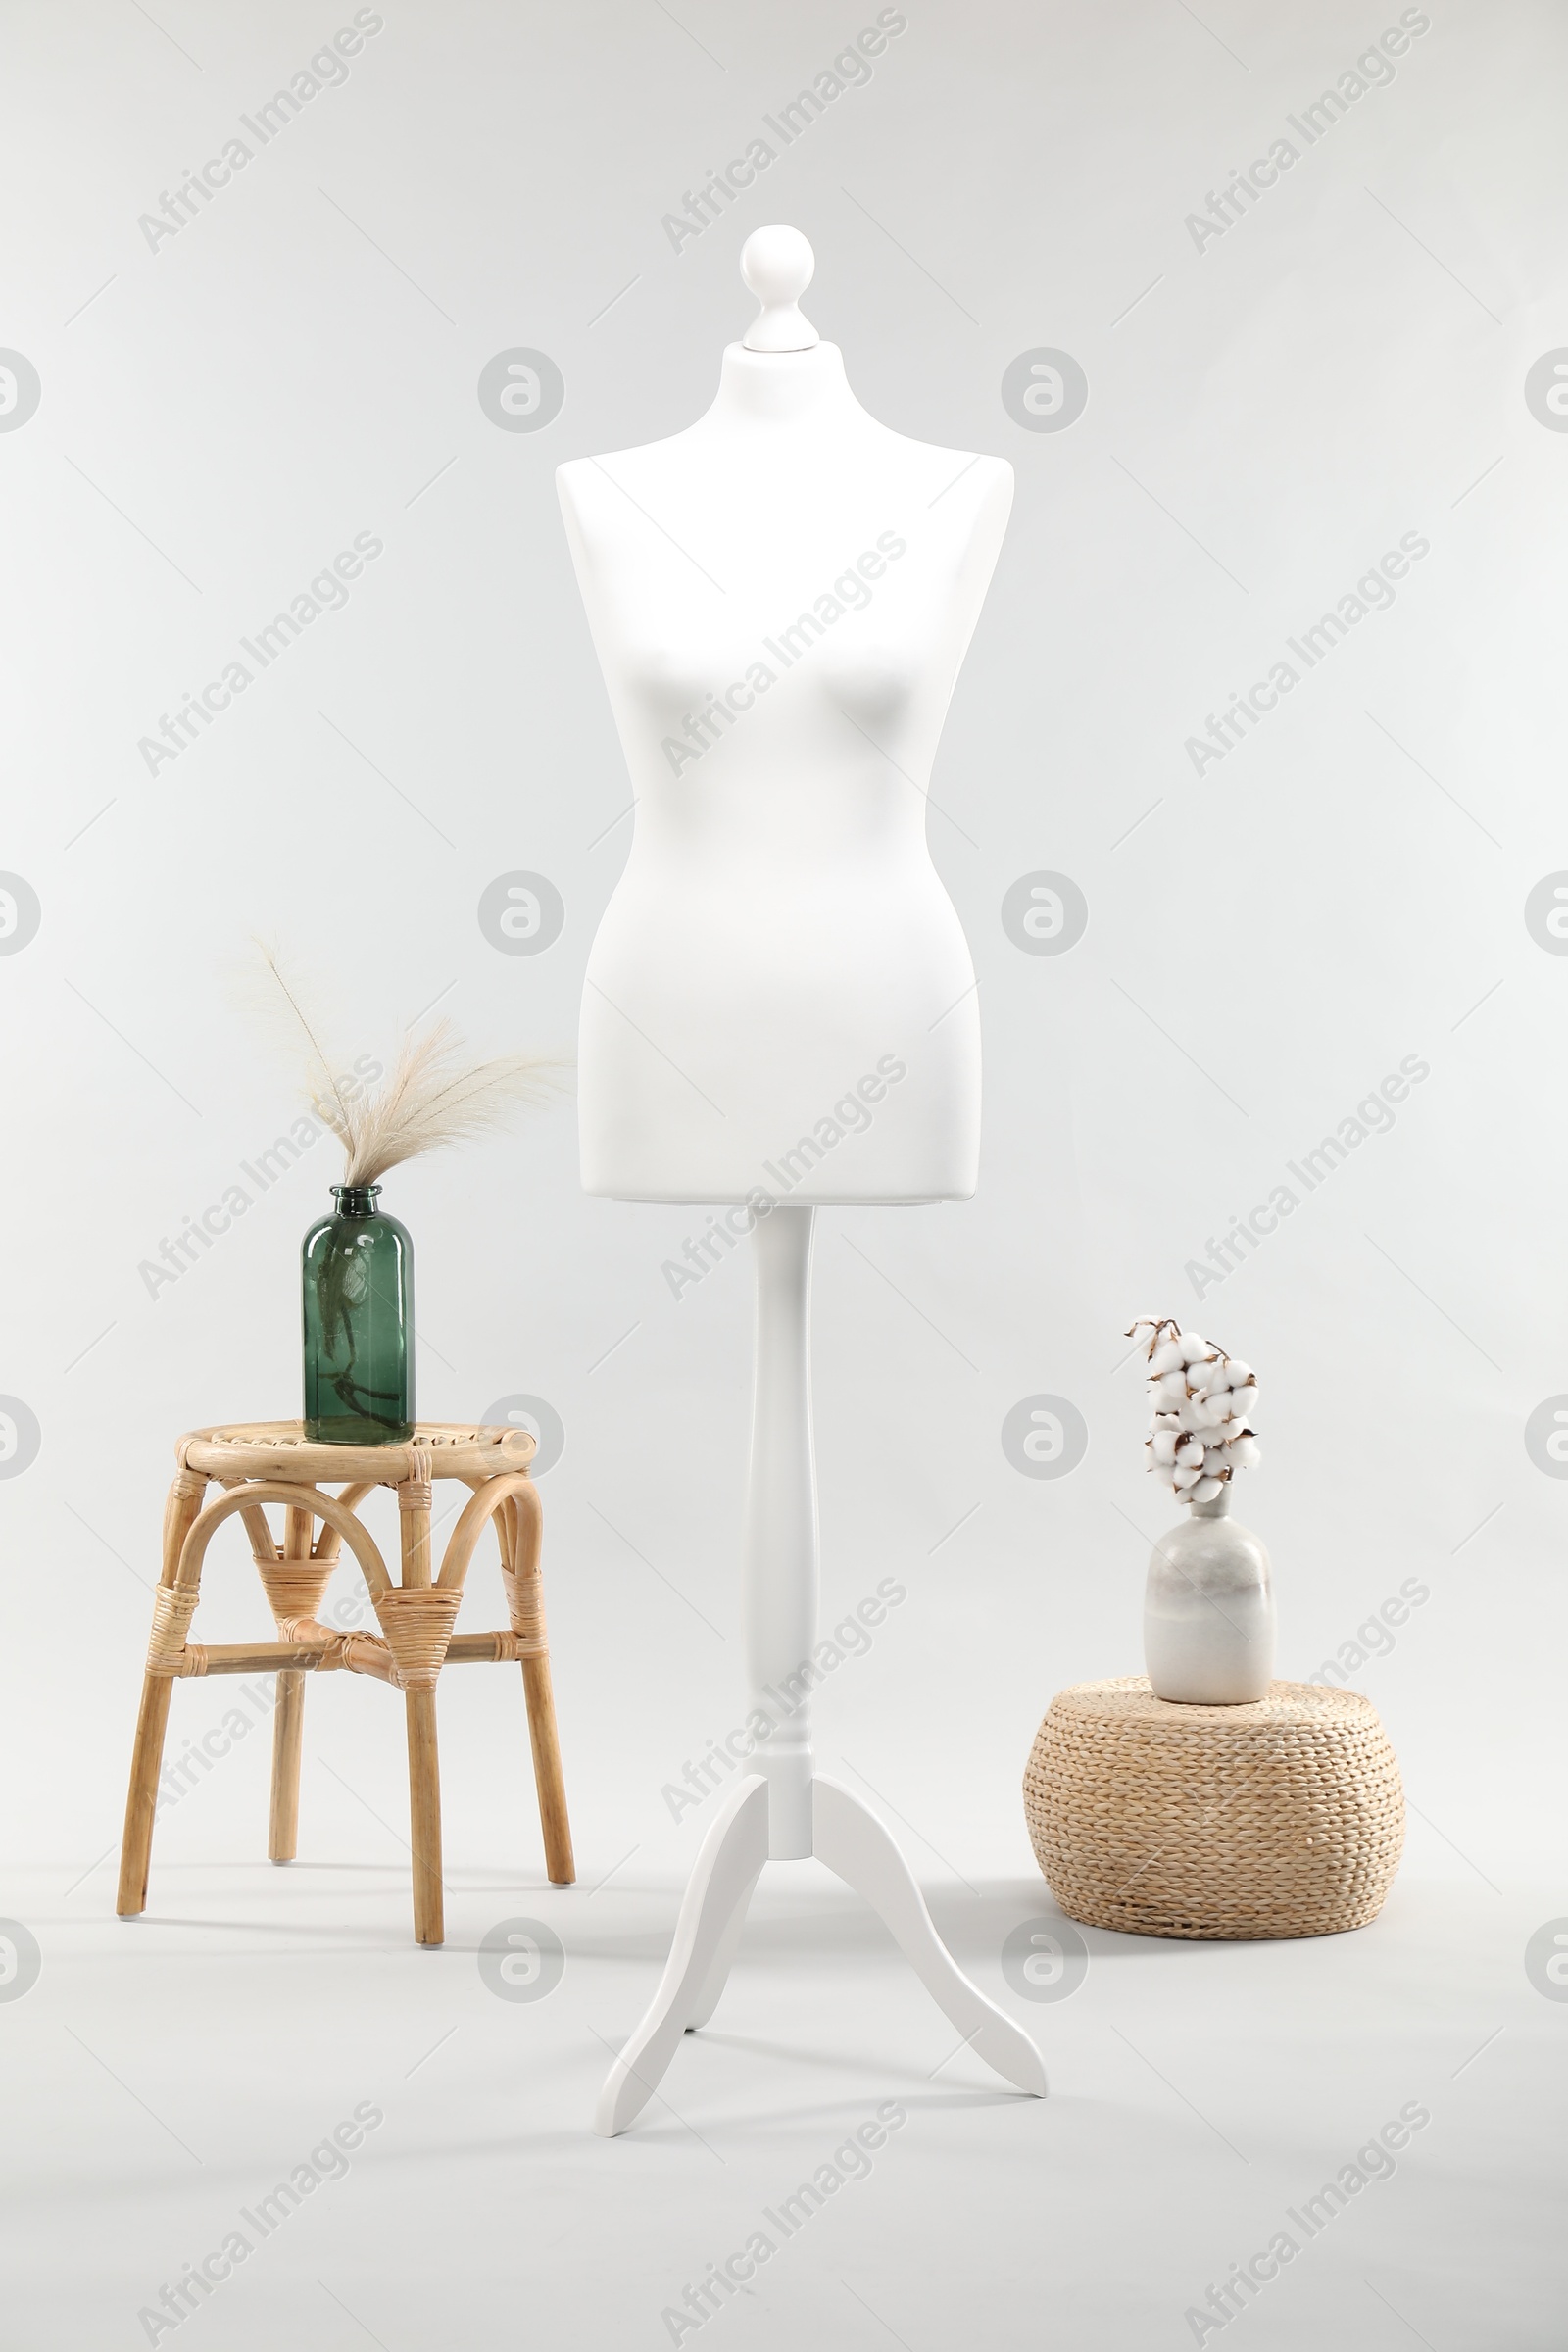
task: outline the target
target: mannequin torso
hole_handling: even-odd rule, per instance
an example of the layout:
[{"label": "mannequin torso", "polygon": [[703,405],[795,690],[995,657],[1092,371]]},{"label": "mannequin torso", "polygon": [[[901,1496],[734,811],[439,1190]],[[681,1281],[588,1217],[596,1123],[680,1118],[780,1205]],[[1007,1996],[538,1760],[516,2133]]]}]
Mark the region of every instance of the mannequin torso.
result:
[{"label": "mannequin torso", "polygon": [[574,563],[637,800],[633,847],[590,955],[581,1020],[579,1090],[583,1186],[591,1193],[667,1201],[742,1201],[760,1191],[804,1204],[966,1198],[976,1186],[979,1129],[979,1025],[968,947],[926,848],[926,789],[944,716],[994,568],[1011,503],[1011,467],[904,439],[865,415],[849,390],[835,347],[728,350],[714,406],[687,431],[648,447],[563,466],[558,478]]}]

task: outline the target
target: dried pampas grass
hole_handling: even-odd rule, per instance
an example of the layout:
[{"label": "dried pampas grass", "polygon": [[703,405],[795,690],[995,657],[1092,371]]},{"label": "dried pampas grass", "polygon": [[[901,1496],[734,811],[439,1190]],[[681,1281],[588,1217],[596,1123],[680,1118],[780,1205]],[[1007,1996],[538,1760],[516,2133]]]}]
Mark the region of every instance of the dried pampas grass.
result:
[{"label": "dried pampas grass", "polygon": [[344,1184],[362,1186],[376,1183],[388,1170],[429,1151],[502,1130],[524,1107],[549,1101],[564,1091],[569,1064],[546,1056],[514,1054],[474,1061],[467,1056],[460,1034],[443,1018],[421,1032],[405,1031],[391,1073],[371,1087],[335,1073],[320,1032],[270,949],[262,948],[262,959],[274,987],[267,994],[295,1052],[304,1049],[306,1086],[314,1111],[339,1140],[345,1152]]}]

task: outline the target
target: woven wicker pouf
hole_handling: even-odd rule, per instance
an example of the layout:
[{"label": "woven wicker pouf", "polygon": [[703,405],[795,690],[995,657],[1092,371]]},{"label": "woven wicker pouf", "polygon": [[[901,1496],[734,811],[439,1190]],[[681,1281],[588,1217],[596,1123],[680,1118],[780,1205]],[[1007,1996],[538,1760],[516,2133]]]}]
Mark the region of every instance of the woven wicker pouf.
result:
[{"label": "woven wicker pouf", "polygon": [[1082,1923],[1128,1933],[1194,1939],[1254,1939],[1327,1935],[1361,1927],[1377,1917],[1396,1870],[1403,1842],[1404,1809],[1397,1764],[1375,1708],[1358,1693],[1276,1680],[1263,1700],[1242,1705],[1180,1705],[1156,1699],[1144,1676],[1075,1686],[1055,1695],[1040,1728],[1024,1777],[1025,1814],[1039,1866],[1063,1912]]}]

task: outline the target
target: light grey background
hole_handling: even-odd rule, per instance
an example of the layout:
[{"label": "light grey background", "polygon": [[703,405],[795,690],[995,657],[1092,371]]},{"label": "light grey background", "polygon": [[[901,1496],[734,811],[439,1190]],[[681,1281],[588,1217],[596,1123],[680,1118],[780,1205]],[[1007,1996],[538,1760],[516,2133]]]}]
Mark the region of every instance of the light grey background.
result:
[{"label": "light grey background", "polygon": [[[659,2313],[883,2097],[911,2108],[870,2179],[700,2332],[773,2346],[1194,2340],[1182,2312],[1405,2100],[1434,2121],[1244,2322],[1253,2340],[1439,2350],[1556,2341],[1539,2198],[1560,2133],[1542,2101],[1565,2014],[1525,1974],[1526,1940],[1568,1903],[1561,1829],[1561,1564],[1568,1488],[1527,1453],[1527,1420],[1568,1385],[1558,1065],[1566,963],[1526,929],[1527,897],[1566,867],[1559,703],[1568,437],[1531,412],[1525,380],[1568,341],[1561,230],[1566,27],[1554,10],[1436,0],[1390,80],[1307,147],[1289,126],[1400,11],[1123,0],[1116,8],[911,5],[869,78],[680,252],[661,221],[878,13],[728,8],[389,6],[353,62],[175,235],[149,250],[143,215],[353,18],[168,1],[3,13],[9,244],[3,342],[37,369],[37,413],[1,440],[5,867],[36,893],[37,935],[0,962],[0,1054],[10,1114],[1,1390],[36,1416],[38,1458],[0,1485],[12,1913],[42,1951],[39,1982],[0,2010],[36,2259],[10,2339],[39,2351],[148,2340],[136,2308],[355,2103],[387,2115],[349,2179],[188,2322],[189,2341],[389,2351],[545,2324],[552,2342],[670,2340]],[[1086,1984],[1033,2012],[1061,2095],[1039,2110],[996,2095],[826,1880],[774,1875],[711,2048],[686,2053],[634,2139],[606,2149],[583,2135],[598,2076],[650,1990],[706,1811],[673,1824],[661,1788],[739,1717],[737,1610],[750,1324],[748,1270],[727,1262],[676,1301],[661,1270],[701,1220],[680,1211],[586,1201],[570,1109],[392,1180],[418,1260],[420,1410],[459,1419],[527,1393],[561,1415],[566,1446],[543,1487],[559,1699],[583,1887],[542,1888],[519,1697],[510,1673],[444,1685],[447,1953],[409,1949],[400,1722],[387,1693],[336,1678],[310,1692],[302,1864],[268,1873],[259,1729],[159,1823],[151,1919],[110,1919],[120,1812],[172,1443],[182,1430],[297,1410],[296,1251],[335,1171],[318,1144],[176,1283],[150,1297],[139,1271],[294,1115],[289,1073],[235,999],[256,933],[312,974],[351,1057],[433,1004],[493,1049],[571,1046],[586,948],[626,853],[623,767],[575,596],[551,476],[568,458],[677,430],[704,407],[751,309],[735,262],[744,236],[786,220],[812,238],[807,309],[891,426],[1017,467],[1017,501],[940,756],[931,842],[980,974],[987,1061],[983,1187],[972,1204],[820,1217],[815,1291],[825,1613],[827,1624],[894,1576],[908,1589],[868,1655],[830,1682],[820,1747],[905,1819],[944,1929],[1000,1998],[1002,1943],[1053,1904],[1033,1871],[1017,1782],[1053,1691],[1138,1665],[1147,1543],[1164,1522],[1142,1474],[1143,1400],[1121,1331],[1136,1312],[1175,1312],[1259,1369],[1265,1460],[1238,1506],[1274,1557],[1284,1673],[1307,1677],[1408,1577],[1431,1590],[1357,1681],[1381,1709],[1414,1806],[1404,1871],[1379,1927],[1346,1942],[1252,1951],[1093,1938]],[[1224,760],[1196,774],[1186,744],[1409,532],[1430,542],[1389,610],[1373,612]],[[328,613],[155,777],[137,744],[363,532],[384,543]],[[1431,1074],[1200,1306],[1189,1264],[1410,1055]],[[514,1915],[555,1923],[566,1966],[539,2006],[492,2000],[474,1959],[481,1936]],[[1002,404],[1004,370],[1023,352],[1063,350],[1088,375],[1086,413],[1059,434],[1023,430]],[[1003,1419],[1023,1397],[1065,1396],[1083,1414],[1086,1457],[1062,1480],[1026,1478],[1005,1457]],[[498,953],[477,919],[498,875],[546,875],[565,925],[535,956]],[[538,350],[566,387],[538,433],[497,430],[477,380],[499,353]],[[1090,910],[1062,956],[1023,954],[1001,906],[1020,877],[1069,876]],[[1200,251],[1187,217],[1284,134],[1300,160]],[[202,1625],[209,1639],[266,1629],[239,1539],[218,1547]],[[182,1687],[170,1752],[219,1721],[230,1692]],[[466,1622],[496,1614],[482,1564]]]}]

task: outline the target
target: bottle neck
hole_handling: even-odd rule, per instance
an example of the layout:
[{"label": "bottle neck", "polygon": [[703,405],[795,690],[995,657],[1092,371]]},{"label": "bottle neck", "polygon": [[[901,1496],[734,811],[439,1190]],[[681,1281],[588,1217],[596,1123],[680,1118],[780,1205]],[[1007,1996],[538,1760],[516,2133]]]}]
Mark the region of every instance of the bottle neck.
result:
[{"label": "bottle neck", "polygon": [[1189,1506],[1191,1517],[1200,1519],[1218,1519],[1229,1515],[1231,1506],[1231,1487],[1227,1480],[1218,1495],[1205,1502],[1194,1503]]},{"label": "bottle neck", "polygon": [[339,1215],[365,1217],[374,1214],[375,1205],[381,1187],[377,1184],[359,1185],[335,1184],[331,1188],[334,1197],[336,1211]]}]

